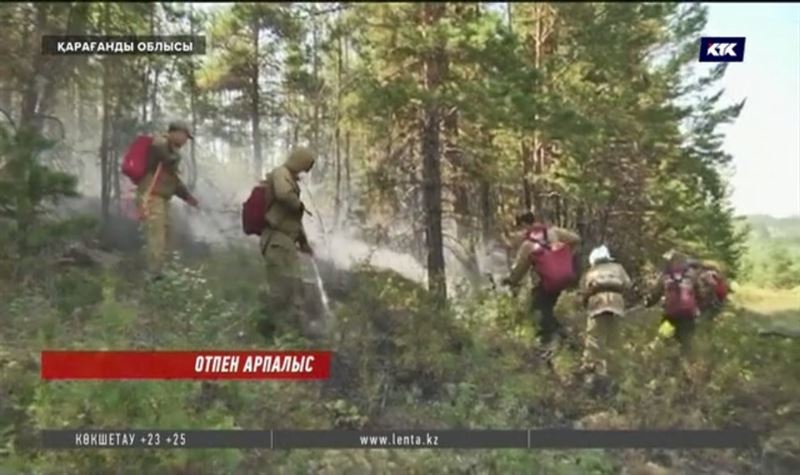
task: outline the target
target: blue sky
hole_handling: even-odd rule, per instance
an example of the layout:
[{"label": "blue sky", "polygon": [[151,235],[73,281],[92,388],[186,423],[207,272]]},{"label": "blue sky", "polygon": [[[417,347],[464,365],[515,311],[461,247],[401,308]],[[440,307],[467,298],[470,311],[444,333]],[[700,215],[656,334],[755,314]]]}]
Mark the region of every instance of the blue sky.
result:
[{"label": "blue sky", "polygon": [[709,12],[706,36],[746,36],[746,49],[743,63],[731,63],[722,82],[728,103],[746,98],[747,102],[737,122],[726,129],[725,150],[733,156],[732,201],[737,211],[742,214],[767,214],[779,217],[800,214],[800,4],[773,4],[716,3],[708,4]]}]

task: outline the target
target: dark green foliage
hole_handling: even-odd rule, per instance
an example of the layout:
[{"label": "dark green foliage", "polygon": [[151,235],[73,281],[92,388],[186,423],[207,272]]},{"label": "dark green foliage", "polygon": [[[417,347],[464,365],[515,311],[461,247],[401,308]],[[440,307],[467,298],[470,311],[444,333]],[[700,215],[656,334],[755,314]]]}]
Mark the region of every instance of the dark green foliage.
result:
[{"label": "dark green foliage", "polygon": [[0,211],[0,240],[5,244],[5,253],[12,255],[24,255],[37,252],[61,238],[72,236],[79,230],[87,231],[85,219],[62,221],[56,220],[48,215],[54,204],[65,198],[77,196],[77,178],[73,175],[55,170],[44,163],[46,154],[54,144],[44,139],[36,132],[26,128],[19,131],[13,131],[0,126]]},{"label": "dark green foliage", "polygon": [[[12,323],[2,329],[4,345],[0,355],[0,388],[10,388],[10,397],[0,400],[0,431],[11,436],[4,452],[0,452],[0,466],[12,470],[35,467],[40,473],[113,469],[122,465],[154,473],[257,473],[266,465],[277,473],[370,471],[392,467],[402,473],[522,472],[611,474],[643,464],[652,455],[642,452],[571,451],[567,452],[485,451],[182,451],[133,453],[124,451],[38,451],[29,444],[40,427],[264,428],[506,428],[604,424],[603,428],[664,427],[704,428],[739,425],[770,433],[787,430],[783,415],[795,413],[796,378],[789,377],[799,356],[793,339],[764,340],[751,325],[759,316],[744,308],[731,307],[713,324],[700,325],[694,360],[680,362],[675,346],[655,339],[658,313],[638,312],[626,319],[618,393],[607,399],[593,399],[571,379],[580,356],[565,347],[557,353],[554,373],[538,360],[528,313],[515,321],[508,314],[519,311],[517,303],[489,295],[463,302],[462,308],[439,312],[424,289],[392,273],[362,267],[346,274],[349,283],[333,306],[339,320],[335,337],[336,363],[332,379],[322,385],[297,383],[186,383],[174,382],[42,383],[36,376],[36,352],[41,348],[199,348],[264,347],[246,313],[258,305],[257,296],[233,290],[239,284],[220,278],[228,267],[246,275],[261,270],[257,263],[241,261],[241,252],[217,254],[204,270],[174,262],[168,282],[148,287],[110,273],[101,278],[77,270],[54,280],[62,288],[87,288],[89,281],[102,286],[102,297],[73,302],[76,319],[65,319],[43,289],[31,288],[0,306]],[[674,467],[727,467],[734,472],[761,463],[753,453],[705,452],[669,454]],[[558,307],[574,332],[581,332],[582,322],[569,293]],[[306,345],[280,337],[269,345],[275,349]]]},{"label": "dark green foliage", "polygon": [[83,273],[76,272],[70,269],[67,269],[58,275],[54,283],[55,284],[51,291],[57,307],[62,316],[67,317],[71,316],[75,310],[91,306],[99,302],[103,299],[102,290],[102,282],[94,276]]}]

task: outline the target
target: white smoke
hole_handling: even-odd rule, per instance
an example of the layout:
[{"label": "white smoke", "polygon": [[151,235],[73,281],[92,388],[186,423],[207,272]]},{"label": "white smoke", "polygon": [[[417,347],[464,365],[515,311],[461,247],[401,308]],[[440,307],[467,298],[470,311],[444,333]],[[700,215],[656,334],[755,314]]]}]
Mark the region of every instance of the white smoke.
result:
[{"label": "white smoke", "polygon": [[[195,211],[176,198],[172,203],[172,211],[176,222],[188,223],[192,238],[216,247],[239,246],[252,247],[255,256],[258,252],[257,240],[244,235],[241,228],[241,207],[256,182],[251,166],[249,146],[236,147],[219,139],[197,144],[197,178],[194,191],[201,204],[201,211]],[[374,245],[365,241],[362,227],[367,223],[350,223],[344,227],[335,226],[331,182],[309,186],[305,182],[302,186],[304,201],[314,215],[303,218],[318,258],[329,261],[339,269],[350,269],[357,265],[368,265],[378,269],[391,270],[408,279],[425,285],[427,278],[425,265],[409,253],[393,249],[391,245]],[[459,251],[460,257],[456,258],[453,249],[445,249],[449,287],[464,281],[474,284],[486,281],[485,273],[500,274],[507,271],[506,254],[491,242],[470,253]],[[75,153],[74,157],[82,166],[72,168],[78,173],[81,192],[90,200],[100,195],[100,177],[91,148],[92,138],[84,137],[80,144],[74,143],[74,148],[87,153]],[[132,199],[134,193],[132,185],[122,176],[122,199]],[[270,167],[281,161],[281,156],[269,153],[265,158],[265,166]],[[189,149],[184,151],[183,178],[189,177]],[[474,265],[465,266],[465,255]],[[354,193],[358,193],[358,183],[354,183]],[[270,147],[275,151],[281,147]]]}]

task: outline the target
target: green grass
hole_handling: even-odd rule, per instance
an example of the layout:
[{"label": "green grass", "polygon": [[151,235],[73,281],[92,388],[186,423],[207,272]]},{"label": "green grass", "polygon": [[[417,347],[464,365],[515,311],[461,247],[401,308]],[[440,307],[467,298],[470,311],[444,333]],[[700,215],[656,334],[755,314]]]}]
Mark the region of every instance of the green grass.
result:
[{"label": "green grass", "polygon": [[782,290],[760,288],[749,284],[734,289],[735,293],[733,294],[732,299],[736,304],[746,309],[760,314],[767,315],[788,311],[794,311],[798,313],[798,319],[800,319],[800,287],[792,289]]},{"label": "green grass", "polygon": [[[0,398],[0,431],[6,443],[0,450],[0,470],[46,474],[108,472],[126,466],[130,473],[263,473],[265,466],[272,473],[491,473],[616,474],[651,461],[655,454],[645,451],[343,451],[66,451],[48,452],[35,450],[36,430],[55,427],[316,428],[522,428],[569,424],[588,418],[613,420],[617,427],[716,427],[742,425],[763,431],[765,444],[771,441],[779,457],[800,456],[800,448],[785,442],[790,420],[797,415],[796,396],[800,391],[796,363],[800,358],[797,341],[788,338],[762,339],[751,323],[759,319],[782,318],[797,320],[796,292],[741,287],[716,323],[700,328],[696,358],[681,362],[673,345],[655,340],[659,311],[641,311],[626,317],[618,394],[607,399],[594,399],[571,380],[581,354],[564,348],[559,351],[553,373],[535,357],[536,344],[525,304],[496,294],[478,296],[447,312],[434,309],[421,288],[390,273],[362,269],[352,273],[352,286],[334,304],[339,326],[333,340],[341,370],[327,384],[267,383],[72,383],[44,384],[38,380],[37,351],[49,347],[122,348],[303,347],[309,343],[291,336],[265,342],[253,332],[259,308],[259,261],[237,251],[220,252],[198,265],[177,262],[168,284],[141,288],[128,276],[76,271],[27,288],[3,289],[11,298],[0,301],[0,312],[7,321],[0,330],[0,388],[10,388],[9,397]],[[762,463],[757,453],[728,451],[670,452],[669,461],[679,473],[742,473]],[[574,300],[567,294],[558,309],[579,335],[584,325]]]}]

